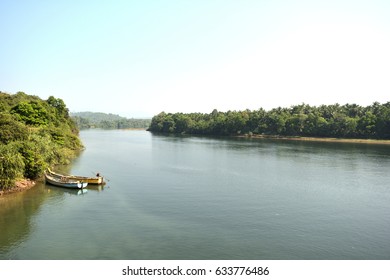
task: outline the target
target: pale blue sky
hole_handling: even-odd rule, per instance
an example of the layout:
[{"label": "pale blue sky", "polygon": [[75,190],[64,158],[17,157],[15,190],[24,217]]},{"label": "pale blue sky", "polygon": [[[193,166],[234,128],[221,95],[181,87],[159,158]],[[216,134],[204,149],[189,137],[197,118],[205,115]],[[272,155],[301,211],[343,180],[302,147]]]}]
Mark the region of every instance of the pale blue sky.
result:
[{"label": "pale blue sky", "polygon": [[269,109],[280,106],[287,107],[305,102],[312,105],[356,103],[367,106],[375,101],[390,102],[390,1],[349,1],[345,0],[317,1],[246,0],[138,1],[79,1],[73,0],[37,1],[0,0],[0,90],[11,93],[22,91],[45,98],[51,95],[64,99],[70,111],[95,111],[120,114],[129,117],[150,117],[161,112],[210,112],[215,108],[222,111],[265,108]]}]

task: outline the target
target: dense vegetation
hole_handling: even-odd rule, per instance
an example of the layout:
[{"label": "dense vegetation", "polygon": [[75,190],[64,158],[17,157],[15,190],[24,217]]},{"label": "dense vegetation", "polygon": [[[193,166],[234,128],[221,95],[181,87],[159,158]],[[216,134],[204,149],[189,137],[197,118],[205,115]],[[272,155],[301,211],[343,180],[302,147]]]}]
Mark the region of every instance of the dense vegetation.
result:
[{"label": "dense vegetation", "polygon": [[51,96],[46,100],[20,92],[12,95],[0,91],[0,189],[12,188],[17,180],[24,178],[34,179],[40,176],[49,165],[56,164],[66,164],[72,158],[82,149],[82,145],[78,137],[78,130],[74,122],[69,116],[68,110],[62,99]]},{"label": "dense vegetation", "polygon": [[102,113],[88,112],[80,112],[76,113],[71,113],[72,118],[80,129],[96,128],[109,129],[115,129],[138,128],[145,128],[149,127],[151,120],[149,119],[133,119],[135,118],[128,119],[124,117],[118,116],[120,115]]},{"label": "dense vegetation", "polygon": [[338,105],[322,105],[318,107],[305,104],[298,105],[287,108],[276,108],[266,112],[264,109],[254,110],[219,112],[215,109],[211,114],[195,113],[186,114],[182,113],[161,113],[153,117],[149,130],[155,132],[189,134],[223,135],[256,134],[291,136],[322,137],[353,138],[390,139],[390,102],[383,104],[376,102],[369,106],[365,107],[354,104]]}]

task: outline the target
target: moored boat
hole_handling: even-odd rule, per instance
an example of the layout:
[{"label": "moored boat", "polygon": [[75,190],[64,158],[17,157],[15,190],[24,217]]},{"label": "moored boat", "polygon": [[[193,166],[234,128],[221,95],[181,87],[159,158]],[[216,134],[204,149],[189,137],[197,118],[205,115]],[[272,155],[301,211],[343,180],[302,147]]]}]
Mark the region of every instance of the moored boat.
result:
[{"label": "moored boat", "polygon": [[72,175],[68,177],[74,179],[79,180],[85,182],[87,182],[89,184],[100,185],[104,184],[104,178],[101,176],[92,177],[88,177]]},{"label": "moored boat", "polygon": [[48,168],[47,172],[51,175],[55,177],[65,177],[74,180],[78,180],[83,182],[87,182],[88,184],[101,185],[105,183],[104,181],[104,177],[102,175],[101,177],[99,173],[95,176],[97,177],[91,177],[72,175],[65,175],[53,172],[52,170]]},{"label": "moored boat", "polygon": [[87,187],[88,183],[77,180],[72,179],[67,177],[55,176],[54,176],[47,172],[45,172],[45,178],[47,183],[57,186],[66,188],[77,189],[82,189],[86,187]]}]

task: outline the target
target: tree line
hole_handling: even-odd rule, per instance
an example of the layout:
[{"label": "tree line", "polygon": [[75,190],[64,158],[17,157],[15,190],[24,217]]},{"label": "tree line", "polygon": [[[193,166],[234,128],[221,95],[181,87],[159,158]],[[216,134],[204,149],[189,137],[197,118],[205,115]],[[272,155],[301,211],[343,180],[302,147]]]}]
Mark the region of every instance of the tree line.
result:
[{"label": "tree line", "polygon": [[10,94],[0,91],[0,189],[6,189],[14,187],[16,181],[24,178],[35,179],[40,176],[47,167],[54,164],[67,164],[83,147],[78,135],[78,129],[72,119],[70,118],[68,110],[63,100],[52,96],[45,100],[33,95],[28,95],[23,92],[18,92],[15,94]]},{"label": "tree line", "polygon": [[317,137],[355,138],[370,139],[390,139],[390,102],[382,104],[376,102],[369,106],[362,106],[355,104],[347,104],[343,105],[337,104],[330,105],[312,106],[305,104],[296,105],[288,108],[284,108],[280,107],[267,111],[261,108],[258,110],[252,110],[220,112],[215,109],[210,114],[200,113],[167,113],[163,112],[153,117],[150,126],[148,130],[154,132],[184,134],[223,135],[238,135],[242,134],[253,135],[258,134],[271,135]]},{"label": "tree line", "polygon": [[116,129],[139,128],[143,128],[145,129],[149,127],[151,119],[138,119],[132,118],[130,119],[113,114],[109,114],[98,112],[79,112],[75,113],[70,113],[72,118],[80,129],[98,128],[107,129]]}]

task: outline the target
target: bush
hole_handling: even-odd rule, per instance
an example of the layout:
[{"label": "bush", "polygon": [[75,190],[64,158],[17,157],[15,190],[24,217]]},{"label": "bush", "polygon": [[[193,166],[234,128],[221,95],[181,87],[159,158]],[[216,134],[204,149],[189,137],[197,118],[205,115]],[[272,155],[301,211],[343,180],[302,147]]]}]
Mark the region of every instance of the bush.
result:
[{"label": "bush", "polygon": [[24,165],[23,157],[22,157],[13,144],[6,145],[0,144],[0,184],[4,189],[11,188],[15,185],[15,181],[23,177]]},{"label": "bush", "polygon": [[7,144],[13,141],[24,140],[26,140],[28,135],[28,131],[27,127],[13,118],[13,116],[7,113],[0,113],[0,143]]}]

